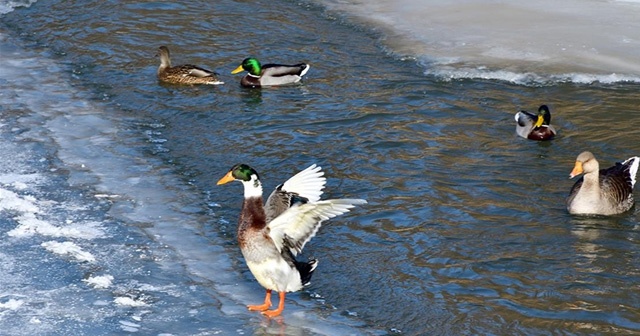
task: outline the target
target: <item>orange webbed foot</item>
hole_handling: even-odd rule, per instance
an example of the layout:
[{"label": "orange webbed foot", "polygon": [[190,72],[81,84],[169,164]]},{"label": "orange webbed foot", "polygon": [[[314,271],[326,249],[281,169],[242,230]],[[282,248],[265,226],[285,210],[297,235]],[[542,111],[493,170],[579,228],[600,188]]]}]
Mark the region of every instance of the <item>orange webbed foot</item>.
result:
[{"label": "orange webbed foot", "polygon": [[262,313],[263,315],[269,318],[273,318],[277,316],[281,315],[282,311],[281,309],[274,309],[276,310],[272,310],[264,311]]},{"label": "orange webbed foot", "polygon": [[247,307],[249,311],[259,311],[263,312],[267,310],[271,307],[271,303],[269,302],[270,303],[266,303],[259,305],[248,305]]},{"label": "orange webbed foot", "polygon": [[262,314],[267,317],[272,318],[280,315],[284,309],[285,295],[287,294],[284,292],[280,292],[279,295],[279,301],[278,308],[274,310],[263,311]]},{"label": "orange webbed foot", "polygon": [[271,300],[271,290],[267,290],[264,302],[262,305],[249,305],[247,306],[248,310],[253,311],[260,311],[262,312],[268,310],[271,306],[272,305]]}]

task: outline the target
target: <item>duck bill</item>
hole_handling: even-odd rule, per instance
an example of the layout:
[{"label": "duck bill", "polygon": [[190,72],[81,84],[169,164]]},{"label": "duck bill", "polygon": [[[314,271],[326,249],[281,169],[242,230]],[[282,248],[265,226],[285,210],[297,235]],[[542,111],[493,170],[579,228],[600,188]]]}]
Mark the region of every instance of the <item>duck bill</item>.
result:
[{"label": "duck bill", "polygon": [[536,123],[535,122],[534,127],[541,127],[543,125],[544,121],[544,117],[542,115],[538,115],[538,117]]},{"label": "duck bill", "polygon": [[582,164],[581,162],[577,161],[573,169],[570,174],[570,179],[574,177],[583,173],[583,169]]},{"label": "duck bill", "polygon": [[218,184],[216,185],[220,185],[225,184],[229,182],[234,181],[235,179],[232,174],[232,171],[230,171],[216,183]]},{"label": "duck bill", "polygon": [[241,64],[240,66],[239,66],[230,73],[232,74],[236,74],[243,71],[244,70]]}]

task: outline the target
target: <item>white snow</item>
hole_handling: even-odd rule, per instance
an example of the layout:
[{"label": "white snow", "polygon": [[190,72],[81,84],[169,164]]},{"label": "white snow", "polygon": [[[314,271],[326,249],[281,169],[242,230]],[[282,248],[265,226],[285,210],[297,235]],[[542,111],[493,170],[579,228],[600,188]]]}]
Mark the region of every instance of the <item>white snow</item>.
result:
[{"label": "white snow", "polygon": [[20,212],[35,213],[39,212],[38,207],[34,204],[34,200],[29,198],[23,197],[19,195],[12,191],[0,188],[0,211],[6,210],[10,210]]},{"label": "white snow", "polygon": [[145,306],[148,304],[143,301],[139,300],[135,300],[131,298],[127,297],[117,297],[114,299],[114,303],[118,305],[125,306],[138,307]]},{"label": "white snow", "polygon": [[96,276],[85,279],[82,281],[98,289],[103,289],[107,288],[111,286],[114,279],[114,277],[110,275],[103,275],[101,276]]},{"label": "white snow", "polygon": [[79,246],[72,242],[68,242],[48,241],[49,242],[44,242],[40,245],[49,251],[60,255],[69,256],[81,262],[95,262],[95,257],[91,253],[84,251]]},{"label": "white snow", "polygon": [[16,310],[17,309],[24,304],[24,301],[20,300],[10,299],[8,301],[3,303],[1,301],[0,304],[0,309]]},{"label": "white snow", "polygon": [[19,223],[17,227],[9,231],[7,234],[13,237],[28,237],[38,234],[38,235],[54,237],[62,237],[82,239],[91,239],[104,237],[105,235],[100,223],[95,222],[79,223],[70,223],[72,224],[59,227],[50,223],[50,222],[39,219],[32,213],[27,213],[16,218]]}]

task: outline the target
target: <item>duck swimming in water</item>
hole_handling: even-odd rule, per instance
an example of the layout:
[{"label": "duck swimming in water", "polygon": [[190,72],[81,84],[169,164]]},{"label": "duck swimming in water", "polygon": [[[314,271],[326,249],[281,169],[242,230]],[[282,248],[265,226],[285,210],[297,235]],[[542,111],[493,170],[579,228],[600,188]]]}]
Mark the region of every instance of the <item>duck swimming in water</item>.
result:
[{"label": "duck swimming in water", "polygon": [[517,123],[516,128],[516,133],[521,137],[533,140],[550,140],[554,138],[557,132],[554,127],[550,125],[551,115],[547,105],[541,105],[538,110],[538,114],[536,115],[523,110],[515,114],[515,119]]},{"label": "duck swimming in water", "polygon": [[599,163],[591,152],[586,151],[579,154],[569,178],[584,174],[573,186],[567,199],[567,208],[570,214],[587,215],[613,215],[625,212],[631,209],[634,204],[633,190],[636,180],[636,175],[640,161],[640,157],[632,157],[621,163],[617,163],[613,166],[605,169],[599,169]]},{"label": "duck swimming in water", "polygon": [[169,49],[165,46],[161,46],[158,50],[158,54],[160,58],[161,63],[157,71],[158,79],[163,82],[174,84],[190,84],[188,85],[199,84],[218,85],[225,83],[218,79],[218,74],[206,69],[194,65],[188,64],[180,65],[172,67],[171,62]]},{"label": "duck swimming in water", "polygon": [[255,58],[245,58],[241,65],[231,72],[233,75],[243,71],[249,72],[241,80],[242,87],[255,88],[266,86],[276,86],[296,83],[300,81],[310,68],[310,64],[302,63],[293,65],[271,64],[267,64],[261,65],[259,61]]}]

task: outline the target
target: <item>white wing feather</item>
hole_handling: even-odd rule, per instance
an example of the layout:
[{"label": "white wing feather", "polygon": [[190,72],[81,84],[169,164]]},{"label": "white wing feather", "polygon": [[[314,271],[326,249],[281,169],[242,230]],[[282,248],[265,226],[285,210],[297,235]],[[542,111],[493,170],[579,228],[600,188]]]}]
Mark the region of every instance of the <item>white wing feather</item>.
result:
[{"label": "white wing feather", "polygon": [[636,182],[636,175],[638,170],[640,159],[639,157],[631,157],[623,162],[622,164],[626,164],[630,161],[634,161],[630,164],[629,172],[631,179],[631,187],[633,188]]},{"label": "white wing feather", "polygon": [[198,78],[208,77],[212,76],[212,73],[207,70],[195,67],[191,69],[190,68],[189,75],[191,76],[200,77]]},{"label": "white wing feather", "polygon": [[325,172],[322,172],[320,167],[314,164],[290,178],[283,184],[282,190],[294,193],[306,198],[311,202],[315,202],[319,201],[327,179],[323,176]]},{"label": "white wing feather", "polygon": [[364,200],[360,199],[334,199],[319,201],[315,203],[307,203],[292,207],[270,222],[268,226],[270,230],[269,233],[279,252],[284,247],[289,248],[294,256],[301,252],[305,245],[317,232],[323,221],[345,213],[358,204],[363,204],[368,203]]}]

